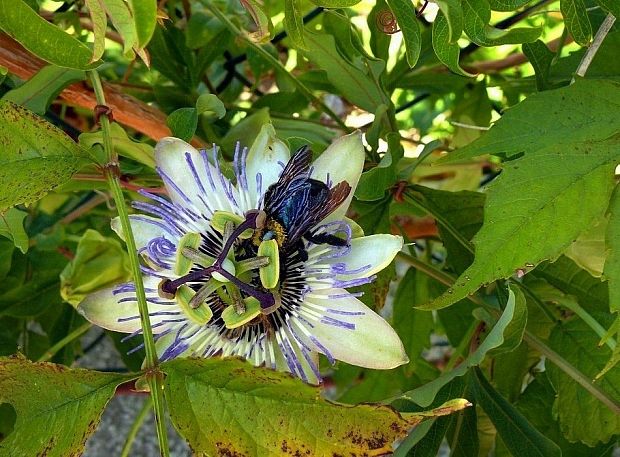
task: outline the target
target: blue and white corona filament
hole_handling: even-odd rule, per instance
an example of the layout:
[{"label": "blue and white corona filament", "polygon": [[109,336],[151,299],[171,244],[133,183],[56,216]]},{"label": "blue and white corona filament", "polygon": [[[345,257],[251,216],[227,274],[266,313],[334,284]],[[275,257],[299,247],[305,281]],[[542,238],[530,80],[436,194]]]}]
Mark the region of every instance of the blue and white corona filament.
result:
[{"label": "blue and white corona filament", "polygon": [[[215,145],[211,151],[199,151],[177,138],[164,138],[155,148],[157,167],[170,199],[142,192],[146,200],[133,203],[141,213],[129,216],[141,259],[150,318],[160,360],[182,357],[240,356],[255,364],[290,372],[310,383],[319,382],[318,353],[322,353],[332,362],[338,360],[375,369],[391,369],[408,361],[400,340],[389,324],[346,289],[368,283],[392,261],[402,246],[402,237],[385,234],[361,236],[359,227],[344,217],[363,168],[364,152],[359,133],[337,139],[312,165],[309,149],[301,148],[291,157],[287,146],[276,138],[272,125],[265,125],[250,149],[236,148],[230,181],[220,168]],[[77,308],[89,321],[108,329],[139,336],[141,329],[134,284],[126,283],[89,295]],[[123,238],[118,220],[113,221],[112,228]]]}]

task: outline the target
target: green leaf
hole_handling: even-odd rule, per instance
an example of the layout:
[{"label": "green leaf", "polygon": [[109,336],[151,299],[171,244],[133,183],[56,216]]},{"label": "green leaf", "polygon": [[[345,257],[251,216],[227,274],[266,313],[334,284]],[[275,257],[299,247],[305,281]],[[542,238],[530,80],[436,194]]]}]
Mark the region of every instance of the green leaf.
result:
[{"label": "green leaf", "polygon": [[[115,151],[118,155],[129,158],[154,169],[156,164],[155,163],[153,147],[145,143],[138,142],[129,137],[124,129],[118,124],[113,121],[110,125],[110,134]],[[86,132],[79,135],[79,144],[86,150],[90,149],[97,144],[103,145],[103,132],[101,130],[94,132]]]},{"label": "green leaf", "polygon": [[101,58],[105,50],[105,44],[107,24],[107,18],[104,5],[102,0],[85,0],[85,4],[89,11],[93,27],[93,37],[94,35],[92,62],[96,61]]},{"label": "green leaf", "polygon": [[447,23],[448,31],[448,37],[447,42],[454,45],[460,37],[463,31],[463,24],[464,20],[463,15],[463,11],[460,0],[437,0],[436,2],[443,16]]},{"label": "green leaf", "polygon": [[257,28],[256,31],[249,34],[250,38],[255,42],[262,43],[269,41],[273,27],[270,16],[265,13],[263,5],[256,0],[240,0],[241,4],[251,16]]},{"label": "green leaf", "polygon": [[400,134],[392,132],[387,135],[388,147],[388,151],[386,152],[378,165],[370,170],[362,173],[355,195],[360,200],[367,201],[380,200],[384,196],[386,189],[390,188],[396,181],[396,168],[400,160],[403,156],[404,150],[400,142]]},{"label": "green leaf", "polygon": [[124,0],[100,0],[103,2],[103,6],[107,12],[113,25],[123,38],[123,51],[126,56],[130,54],[132,49],[137,43],[137,33],[135,24],[129,7]]},{"label": "green leaf", "polygon": [[0,181],[4,189],[0,196],[0,211],[18,204],[28,204],[37,200],[54,188],[68,181],[84,162],[84,151],[61,131],[29,111],[10,102],[1,101],[0,106],[0,145],[3,151],[0,157]]},{"label": "green leaf", "polygon": [[[481,227],[483,220],[483,210],[486,197],[484,193],[467,191],[451,192],[418,185],[412,186],[412,192],[415,199],[423,201],[425,206],[434,214],[441,216],[442,221],[438,223],[439,234],[448,254],[446,262],[459,273],[464,271],[472,262],[474,258],[473,253],[462,244],[463,237],[466,241],[471,240]],[[452,231],[448,229],[447,223],[462,237],[460,241]]]},{"label": "green leaf", "polygon": [[80,239],[74,257],[60,274],[61,284],[60,293],[63,299],[76,307],[88,294],[107,286],[111,286],[128,280],[130,276],[130,266],[126,251],[117,240],[104,237],[95,230],[88,229]]},{"label": "green leaf", "polygon": [[393,301],[393,325],[401,339],[406,352],[410,357],[411,363],[414,367],[421,362],[421,357],[423,350],[431,347],[430,336],[434,326],[433,313],[415,309],[414,306],[427,300],[429,292],[428,284],[430,277],[423,275],[411,267],[400,281]]},{"label": "green leaf", "polygon": [[533,0],[489,0],[489,3],[492,10],[497,11],[513,11],[520,8],[528,3],[529,3]]},{"label": "green leaf", "polygon": [[545,436],[555,442],[561,448],[563,457],[575,457],[610,456],[609,447],[608,445],[606,453],[603,445],[594,449],[579,443],[569,443],[562,434],[558,424],[553,416],[552,407],[556,394],[548,379],[547,372],[541,372],[536,374],[535,378],[527,387],[524,392],[519,398],[515,405],[524,416],[535,428]]},{"label": "green leaf", "polygon": [[86,441],[96,428],[106,404],[114,394],[116,387],[130,378],[126,375],[99,372],[80,369],[70,369],[64,366],[47,363],[34,363],[19,357],[10,358],[0,358],[0,404],[5,403],[12,405],[16,413],[16,419],[13,432],[0,442],[0,456],[58,456],[81,455]]},{"label": "green leaf", "polygon": [[41,69],[22,85],[17,88],[11,90],[2,97],[2,100],[10,101],[25,107],[39,115],[44,115],[50,105],[64,88],[73,83],[85,79],[85,74],[83,71],[49,65]]},{"label": "green leaf", "polygon": [[416,16],[416,11],[410,0],[386,0],[395,16],[402,33],[404,43],[405,43],[407,63],[412,68],[415,66],[420,56],[422,45],[421,32],[420,25]]},{"label": "green leaf", "polygon": [[[485,208],[485,223],[474,239],[476,254],[474,262],[457,281],[455,287],[427,306],[429,310],[448,306],[477,290],[481,285],[531,269],[543,260],[556,258],[575,239],[605,212],[613,187],[613,172],[619,157],[618,148],[620,120],[611,113],[620,108],[620,92],[616,83],[582,80],[569,87],[535,94],[507,112],[494,127],[478,140],[456,152],[459,159],[487,153],[504,154],[508,157],[524,152],[523,156],[507,162],[501,175],[489,186]],[[549,227],[554,227],[553,236],[549,236]]]},{"label": "green leaf", "polygon": [[[173,424],[187,440],[195,453],[208,455],[225,454],[253,455],[261,449],[293,454],[310,452],[316,455],[339,453],[343,455],[391,452],[393,441],[405,436],[409,428],[428,418],[462,409],[467,403],[463,400],[455,400],[432,412],[399,414],[389,407],[376,405],[345,406],[329,402],[321,397],[319,388],[311,386],[287,374],[253,366],[238,359],[178,359],[161,365],[166,375],[165,392]],[[269,419],[257,421],[257,416]]]},{"label": "green leaf", "polygon": [[101,62],[91,62],[92,52],[87,46],[46,20],[40,16],[22,0],[0,0],[0,28],[34,54],[46,61],[59,66],[84,70],[96,68]]},{"label": "green leaf", "polygon": [[602,8],[606,10],[617,18],[620,17],[620,3],[619,3],[615,0],[595,0]]},{"label": "green leaf", "polygon": [[604,216],[592,222],[594,223],[585,231],[581,233],[573,243],[564,251],[564,255],[568,257],[593,276],[598,277],[602,277],[604,266],[608,253],[606,249],[605,235],[608,228],[608,221]]},{"label": "green leaf", "polygon": [[494,389],[484,376],[480,369],[475,366],[472,377],[474,381],[472,385],[477,404],[482,407],[492,421],[505,444],[512,454],[522,457],[560,457],[562,453],[558,446],[533,427],[521,413]]},{"label": "green leaf", "polygon": [[308,48],[302,52],[306,57],[322,69],[326,71],[328,80],[347,100],[365,110],[374,113],[381,104],[385,102],[382,89],[377,85],[369,71],[367,66],[356,66],[338,51],[334,37],[330,35],[307,32],[304,39]]},{"label": "green leaf", "polygon": [[24,220],[28,213],[16,208],[11,208],[3,214],[0,214],[0,235],[7,238],[12,241],[16,247],[20,249],[21,252],[25,254],[28,250],[29,240],[24,228]]},{"label": "green leaf", "polygon": [[433,48],[439,60],[454,73],[462,76],[471,77],[475,76],[462,69],[459,64],[460,54],[460,48],[458,44],[450,42],[450,34],[449,23],[442,12],[438,12],[432,27],[432,42]]},{"label": "green leaf", "polygon": [[560,9],[564,18],[565,24],[568,30],[576,42],[577,43],[583,46],[588,46],[592,38],[592,27],[588,16],[588,12],[584,0],[560,0]]},{"label": "green leaf", "polygon": [[528,318],[528,312],[524,295],[519,288],[514,287],[514,291],[511,287],[511,291],[515,294],[515,308],[512,320],[510,322],[503,332],[504,342],[499,346],[489,351],[488,355],[492,356],[513,351],[519,347],[522,341]]},{"label": "green leaf", "polygon": [[205,115],[219,119],[223,118],[226,114],[226,110],[224,104],[216,95],[212,94],[204,94],[199,96],[196,102],[196,109],[198,115]]},{"label": "green leaf", "polygon": [[326,8],[345,8],[353,6],[359,3],[362,0],[311,0],[311,2],[318,6]]},{"label": "green leaf", "polygon": [[538,92],[549,88],[549,76],[551,64],[555,55],[551,52],[543,41],[538,40],[532,43],[523,43],[522,48],[523,52],[526,56],[534,69],[536,77],[536,84]]},{"label": "green leaf", "polygon": [[[554,413],[558,416],[562,432],[569,441],[580,441],[590,446],[609,441],[620,429],[620,417],[597,399],[588,393],[567,374],[552,364],[547,364],[547,371],[557,395],[553,408]],[[576,369],[592,380],[605,366],[611,355],[611,350],[605,345],[599,347],[597,335],[580,319],[574,319],[568,322],[557,325],[550,336],[550,347],[564,358]],[[616,366],[596,380],[596,385],[614,399],[620,402],[620,366]],[[596,319],[610,320],[607,315],[601,314]]]},{"label": "green leaf", "polygon": [[488,24],[491,18],[491,11],[488,0],[462,0],[462,4],[464,12],[464,28],[465,32],[473,42],[481,46],[496,46],[506,44],[514,44],[535,41],[540,35],[543,29],[537,28],[524,27],[507,30],[496,29]]},{"label": "green leaf", "polygon": [[284,0],[285,16],[284,21],[285,29],[295,48],[300,49],[306,49],[304,38],[304,32],[303,15],[301,11],[301,0]]},{"label": "green leaf", "polygon": [[0,316],[30,317],[38,315],[48,308],[61,306],[62,301],[59,294],[59,275],[67,262],[66,258],[57,252],[53,251],[46,252],[30,249],[26,255],[14,252],[9,273],[3,279],[3,286],[0,292]]},{"label": "green leaf", "polygon": [[508,302],[502,314],[483,342],[479,345],[477,349],[473,352],[455,368],[449,371],[444,373],[436,379],[418,388],[405,393],[402,398],[409,400],[423,407],[430,405],[441,388],[457,377],[465,375],[471,367],[479,365],[484,359],[487,353],[492,349],[501,346],[505,340],[504,334],[514,315],[515,309],[515,294],[510,289]]},{"label": "green leaf", "polygon": [[157,23],[157,4],[156,0],[128,0],[135,24],[137,36],[137,46],[140,48],[144,48],[148,44],[152,37]]},{"label": "green leaf", "polygon": [[609,310],[609,293],[608,283],[594,277],[586,271],[582,269],[571,260],[564,256],[560,256],[555,262],[542,264],[531,273],[533,276],[545,279],[548,283],[565,292],[576,297],[580,305],[590,312],[594,311],[601,312],[605,312]]},{"label": "green leaf", "polygon": [[196,108],[180,108],[171,113],[168,117],[166,122],[174,136],[189,142],[194,135],[197,127],[198,120],[198,116]]},{"label": "green leaf", "polygon": [[609,220],[607,227],[606,237],[607,257],[604,267],[604,273],[609,285],[609,303],[611,312],[620,312],[620,216],[620,191],[617,185],[608,208]]}]

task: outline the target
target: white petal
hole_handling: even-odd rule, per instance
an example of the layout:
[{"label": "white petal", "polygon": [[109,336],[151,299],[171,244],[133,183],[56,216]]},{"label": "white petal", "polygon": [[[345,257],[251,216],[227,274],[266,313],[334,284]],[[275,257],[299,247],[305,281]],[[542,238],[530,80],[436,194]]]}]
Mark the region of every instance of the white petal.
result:
[{"label": "white petal", "polygon": [[346,181],[351,187],[351,192],[345,201],[330,215],[323,222],[342,219],[351,202],[363,169],[365,154],[361,133],[358,131],[342,137],[333,142],[317,159],[313,164],[313,168],[312,177],[319,180],[326,182],[328,176],[334,186],[342,181]]},{"label": "white petal", "polygon": [[[89,295],[78,305],[77,310],[82,316],[92,323],[106,329],[123,333],[133,333],[141,328],[137,301],[135,301],[135,292],[125,292],[114,294],[118,286],[112,286]],[[157,296],[158,278],[144,276],[147,299],[166,301]],[[174,304],[158,304],[147,301],[149,314],[161,312],[178,312],[179,308]],[[182,314],[177,316],[165,315],[151,316],[151,326],[166,320],[180,318]],[[154,335],[162,332],[168,327],[164,325],[156,325],[153,329]],[[119,300],[133,296],[134,300],[123,301]]]},{"label": "white petal", "polygon": [[[403,243],[403,238],[397,235],[381,234],[377,234],[358,238],[351,239],[351,248],[349,252],[341,257],[331,258],[323,260],[318,260],[315,267],[319,268],[323,265],[335,273],[343,272],[342,274],[338,274],[337,279],[342,280],[348,280],[372,276],[382,270],[390,264],[398,252],[402,249]],[[323,246],[318,246],[313,252],[321,252]],[[312,263],[312,250],[309,253],[309,263]]]},{"label": "white petal", "polygon": [[[154,217],[143,215],[130,215],[129,218],[137,249],[144,247],[154,238],[163,237],[175,244],[178,242],[178,235],[171,230],[163,220]],[[111,227],[124,242],[126,240],[121,226],[119,217],[114,217],[111,222]]]},{"label": "white petal", "polygon": [[290,153],[288,148],[285,143],[277,139],[275,131],[271,124],[265,124],[256,138],[249,151],[246,166],[246,170],[249,190],[253,196],[258,197],[257,192],[257,181],[256,177],[260,172],[261,178],[261,193],[264,193],[269,186],[277,181],[284,165],[289,161]]},{"label": "white petal", "polygon": [[[195,211],[197,209],[204,214],[210,214],[212,210],[222,210],[235,212],[236,204],[230,200],[229,194],[232,194],[235,201],[239,201],[237,190],[231,186],[229,180],[221,175],[216,168],[205,159],[205,155],[200,153],[191,145],[177,138],[167,137],[160,140],[155,147],[155,157],[159,172],[162,176],[164,183],[173,202],[181,206]],[[209,208],[201,201],[201,197],[208,203]]]},{"label": "white petal", "polygon": [[330,289],[321,299],[318,295],[309,296],[306,300],[315,311],[323,309],[323,318],[310,321],[314,327],[307,329],[315,340],[314,345],[317,351],[339,360],[355,365],[375,369],[390,369],[409,362],[400,338],[386,321],[356,298],[350,295],[344,298],[328,298],[332,296],[340,296],[347,291],[343,289]]}]

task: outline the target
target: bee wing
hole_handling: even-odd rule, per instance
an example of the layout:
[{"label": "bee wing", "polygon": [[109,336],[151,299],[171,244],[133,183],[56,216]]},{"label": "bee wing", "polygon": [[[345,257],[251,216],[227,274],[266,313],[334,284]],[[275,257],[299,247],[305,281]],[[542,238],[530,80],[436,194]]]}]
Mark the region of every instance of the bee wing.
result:
[{"label": "bee wing", "polygon": [[310,229],[320,222],[342,204],[346,199],[351,191],[351,187],[346,181],[342,181],[335,186],[329,189],[329,194],[326,199],[318,199],[313,201],[309,201],[307,206],[304,210],[304,217],[300,218],[296,218],[296,223],[289,227],[288,238],[288,242],[292,244],[299,239]]},{"label": "bee wing", "polygon": [[309,168],[312,156],[312,152],[308,146],[301,146],[295,153],[286,165],[279,177],[278,181],[270,186],[265,193],[264,202],[264,209],[268,214],[272,214],[278,211],[283,203],[295,188],[295,182],[300,183],[300,177],[305,180],[309,175]]}]

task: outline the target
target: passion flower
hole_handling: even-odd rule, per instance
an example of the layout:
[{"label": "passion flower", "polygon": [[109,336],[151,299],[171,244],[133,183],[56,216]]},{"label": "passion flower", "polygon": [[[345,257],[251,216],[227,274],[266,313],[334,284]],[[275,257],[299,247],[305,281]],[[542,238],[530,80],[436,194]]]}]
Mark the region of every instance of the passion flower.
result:
[{"label": "passion flower", "polygon": [[[158,355],[162,361],[181,356],[240,356],[255,364],[289,372],[311,383],[319,382],[318,354],[323,353],[332,364],[336,359],[367,368],[391,369],[408,361],[401,341],[388,323],[356,298],[360,295],[345,289],[368,283],[391,262],[402,246],[402,237],[385,234],[362,236],[361,229],[345,215],[363,168],[364,152],[359,132],[337,139],[312,165],[310,149],[303,147],[291,157],[287,146],[276,138],[273,126],[266,124],[250,149],[237,146],[229,180],[219,163],[215,144],[210,152],[198,150],[176,138],[163,138],[154,149],[158,170],[170,199],[140,191],[150,202],[136,201],[132,206],[142,213],[129,216],[142,263],[143,278]],[[142,333],[134,283],[126,283],[91,294],[78,305],[79,313],[101,327],[135,336]],[[118,219],[111,226],[123,238]]]}]

